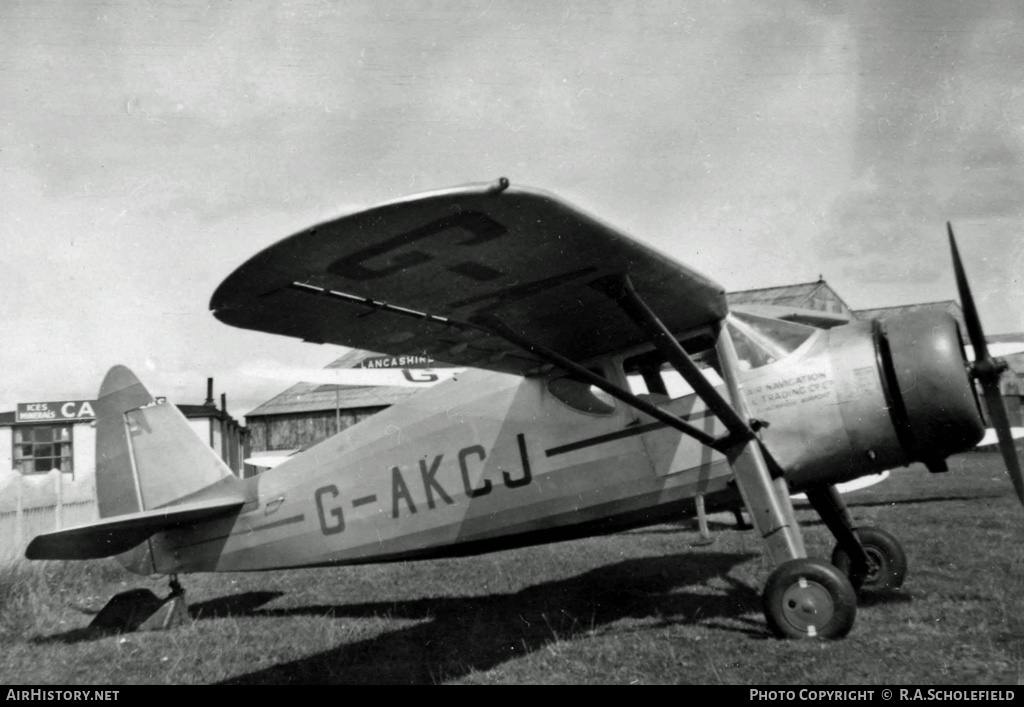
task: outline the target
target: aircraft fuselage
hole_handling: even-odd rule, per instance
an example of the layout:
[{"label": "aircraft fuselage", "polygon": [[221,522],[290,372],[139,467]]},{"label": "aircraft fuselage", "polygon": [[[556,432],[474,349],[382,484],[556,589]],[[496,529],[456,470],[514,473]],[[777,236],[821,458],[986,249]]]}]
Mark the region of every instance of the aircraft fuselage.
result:
[{"label": "aircraft fuselage", "polygon": [[[249,501],[238,516],[159,534],[151,540],[153,566],[157,572],[238,571],[301,566],[377,562],[459,555],[595,534],[692,515],[695,495],[702,494],[709,509],[740,502],[725,456],[622,403],[596,397],[584,383],[552,384],[553,379],[471,370],[369,418],[249,481]],[[814,484],[831,484],[913,462],[888,410],[892,404],[870,323],[817,331],[787,356],[739,374],[752,416],[769,423],[760,436],[795,492]],[[717,437],[726,431],[696,394],[648,396],[661,407]],[[621,357],[596,363],[606,377],[626,386]]]}]

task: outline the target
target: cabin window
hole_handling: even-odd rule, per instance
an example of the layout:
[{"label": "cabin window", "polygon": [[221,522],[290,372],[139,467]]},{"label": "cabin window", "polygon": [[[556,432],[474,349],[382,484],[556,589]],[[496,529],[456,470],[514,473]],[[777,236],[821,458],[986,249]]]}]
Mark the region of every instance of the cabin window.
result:
[{"label": "cabin window", "polygon": [[71,425],[26,425],[13,427],[13,456],[14,468],[23,474],[38,474],[56,470],[73,474],[72,436]]},{"label": "cabin window", "polygon": [[771,364],[790,354],[798,348],[819,329],[810,326],[782,320],[737,312],[731,312],[726,321],[742,369],[748,370]]},{"label": "cabin window", "polygon": [[[692,388],[666,359],[665,355],[658,349],[623,360],[623,368],[630,389],[634,394],[647,397],[657,403],[661,399],[674,399],[694,393]],[[692,357],[703,375],[712,385],[721,385],[723,381],[714,369],[708,363],[707,357],[698,354]]]},{"label": "cabin window", "polygon": [[614,398],[596,386],[567,377],[557,377],[548,382],[548,391],[558,400],[576,411],[596,415],[609,415],[615,410]]}]

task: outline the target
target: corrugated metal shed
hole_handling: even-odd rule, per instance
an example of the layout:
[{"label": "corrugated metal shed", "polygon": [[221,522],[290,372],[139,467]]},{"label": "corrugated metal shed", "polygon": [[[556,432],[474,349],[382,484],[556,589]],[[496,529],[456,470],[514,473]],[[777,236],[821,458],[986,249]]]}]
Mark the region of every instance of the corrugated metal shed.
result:
[{"label": "corrugated metal shed", "polygon": [[[250,412],[246,416],[251,452],[301,449],[309,447],[370,416],[419,392],[418,388],[383,386],[350,386],[299,382]],[[381,354],[360,350],[351,350],[325,368],[353,368],[366,359]]]}]

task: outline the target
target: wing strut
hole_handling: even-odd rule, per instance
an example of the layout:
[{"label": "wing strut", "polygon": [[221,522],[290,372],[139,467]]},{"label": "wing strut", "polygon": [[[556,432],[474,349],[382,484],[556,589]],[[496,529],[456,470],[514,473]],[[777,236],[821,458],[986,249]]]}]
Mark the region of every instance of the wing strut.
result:
[{"label": "wing strut", "polygon": [[606,279],[601,284],[606,290],[606,294],[613,298],[628,316],[643,329],[676,370],[732,434],[722,441],[725,446],[754,438],[754,433],[749,424],[739,417],[734,409],[705,377],[676,339],[636,292],[628,275]]},{"label": "wing strut", "polygon": [[659,408],[616,385],[604,378],[554,351],[525,339],[495,316],[474,318],[472,323],[542,358],[577,377],[599,388],[612,396],[714,449],[723,453],[731,442],[731,437],[717,438],[679,418],[675,415]]},{"label": "wing strut", "polygon": [[689,356],[663,323],[637,293],[627,274],[617,278],[609,278],[600,283],[607,295],[615,300],[626,314],[649,335],[671,364],[729,430],[729,435],[718,440],[717,448],[725,454],[733,471],[737,485],[758,531],[766,543],[769,554],[777,564],[793,559],[806,557],[806,551],[790,500],[786,482],[783,476],[772,479],[759,442],[747,419],[749,415],[736,373],[738,366],[734,345],[725,326],[719,332],[716,348],[732,403],[727,402],[703,375]]}]

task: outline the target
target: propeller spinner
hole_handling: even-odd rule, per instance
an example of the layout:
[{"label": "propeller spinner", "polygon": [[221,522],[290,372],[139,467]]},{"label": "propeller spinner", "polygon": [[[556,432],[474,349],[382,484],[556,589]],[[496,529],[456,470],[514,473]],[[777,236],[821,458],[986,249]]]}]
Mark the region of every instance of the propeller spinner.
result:
[{"label": "propeller spinner", "polygon": [[971,344],[974,348],[975,358],[971,368],[972,374],[981,384],[991,422],[997,434],[1001,452],[1016,493],[1022,504],[1024,504],[1024,478],[1016,450],[1007,411],[1001,393],[999,384],[1001,375],[1008,367],[1006,362],[990,355],[978,314],[960,257],[951,225],[947,222],[948,233],[958,291]]}]

